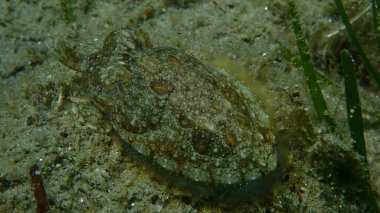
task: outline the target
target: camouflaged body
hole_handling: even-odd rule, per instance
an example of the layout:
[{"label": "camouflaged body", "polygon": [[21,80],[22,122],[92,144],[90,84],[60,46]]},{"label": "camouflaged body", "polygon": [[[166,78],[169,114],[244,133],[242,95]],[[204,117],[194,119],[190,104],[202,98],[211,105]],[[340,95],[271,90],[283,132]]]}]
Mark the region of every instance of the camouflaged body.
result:
[{"label": "camouflaged body", "polygon": [[182,50],[166,47],[150,47],[144,36],[126,29],[121,29],[112,33],[107,37],[101,50],[91,55],[77,57],[77,61],[71,62],[65,61],[61,56],[61,61],[67,66],[83,73],[84,77],[89,79],[92,89],[88,89],[89,96],[111,124],[122,140],[162,169],[167,170],[192,181],[220,184],[233,184],[247,182],[264,176],[275,170],[277,155],[274,138],[270,130],[268,116],[250,90],[223,70],[208,66]]}]

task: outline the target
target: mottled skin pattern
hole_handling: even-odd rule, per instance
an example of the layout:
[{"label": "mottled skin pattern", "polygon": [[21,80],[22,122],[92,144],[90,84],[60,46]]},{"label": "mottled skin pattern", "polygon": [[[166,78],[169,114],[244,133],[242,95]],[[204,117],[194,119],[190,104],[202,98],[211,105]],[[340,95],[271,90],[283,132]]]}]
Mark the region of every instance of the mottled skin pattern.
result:
[{"label": "mottled skin pattern", "polygon": [[134,149],[160,167],[185,178],[197,182],[220,184],[235,184],[244,183],[264,176],[276,169],[277,152],[273,136],[269,127],[269,119],[259,103],[249,89],[244,86],[224,71],[208,66],[181,50],[167,47],[150,47],[146,35],[141,32],[136,32],[126,29],[120,29],[113,32],[106,38],[102,49],[95,53],[88,55],[80,55],[63,44],[57,49],[56,54],[62,63],[68,67],[81,73],[82,78],[87,82],[85,94],[106,117],[120,137]]}]

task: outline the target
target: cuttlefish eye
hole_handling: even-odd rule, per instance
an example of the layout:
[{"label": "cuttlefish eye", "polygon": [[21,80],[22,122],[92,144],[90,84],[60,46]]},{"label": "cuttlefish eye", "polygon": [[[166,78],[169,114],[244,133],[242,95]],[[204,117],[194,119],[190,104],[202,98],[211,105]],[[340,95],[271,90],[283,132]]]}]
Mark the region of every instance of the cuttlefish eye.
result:
[{"label": "cuttlefish eye", "polygon": [[109,66],[105,68],[101,68],[93,72],[93,76],[90,76],[92,85],[95,85],[97,92],[101,95],[113,95],[117,94],[120,90],[121,89],[120,85],[130,86],[132,81],[132,78],[130,70],[126,67],[124,62],[121,60],[117,60],[115,65]]},{"label": "cuttlefish eye", "polygon": [[114,83],[99,85],[96,88],[97,92],[101,95],[107,96],[109,95],[113,95],[117,94],[120,90],[120,86],[118,82],[114,82]]}]

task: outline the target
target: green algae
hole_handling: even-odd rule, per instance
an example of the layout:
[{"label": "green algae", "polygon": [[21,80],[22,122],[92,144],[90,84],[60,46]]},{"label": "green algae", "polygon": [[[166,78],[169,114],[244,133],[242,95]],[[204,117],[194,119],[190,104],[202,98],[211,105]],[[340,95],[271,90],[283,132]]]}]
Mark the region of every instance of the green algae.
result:
[{"label": "green algae", "polygon": [[358,177],[360,174],[364,174],[364,179],[360,181],[362,185],[363,191],[363,195],[366,199],[369,205],[369,212],[379,212],[379,210],[373,193],[371,188],[369,176],[367,155],[366,150],[366,145],[364,136],[364,132],[360,99],[355,77],[355,73],[353,61],[351,54],[345,49],[342,53],[342,66],[344,74],[345,89],[346,103],[347,115],[351,136],[354,141],[353,148],[361,157],[361,161],[365,169],[361,172],[356,172],[355,168],[353,168],[354,172]]},{"label": "green algae", "polygon": [[[355,78],[354,66],[351,56],[348,51],[343,51],[342,56],[342,62],[344,73],[345,90],[347,109],[347,115],[351,136],[355,141],[353,148],[363,159],[359,159],[352,154],[346,159],[336,162],[331,165],[333,169],[326,172],[327,167],[322,169],[321,176],[326,177],[333,174],[331,177],[338,178],[330,181],[330,184],[336,184],[343,188],[344,191],[349,192],[345,199],[356,199],[354,194],[359,193],[365,198],[367,205],[367,210],[371,212],[379,212],[369,181],[368,165],[366,153],[366,145],[364,139],[363,123],[361,113],[360,101]],[[307,77],[308,85],[311,97],[316,111],[320,119],[325,121],[334,132],[335,126],[333,118],[328,114],[328,110],[321,91],[316,80],[317,79],[315,69],[311,63],[309,49],[306,43],[295,6],[294,1],[289,1],[290,12],[292,19],[293,28],[299,51],[302,66]],[[353,31],[343,7],[341,1],[336,0],[336,5],[345,25],[349,35],[354,45],[358,50],[363,60],[365,65],[376,82],[378,77],[374,71],[357,38]],[[327,155],[320,158],[324,158],[328,159]],[[347,188],[347,182],[350,188]],[[323,111],[325,118],[322,115]],[[359,188],[363,190],[358,191]]]},{"label": "green algae", "polygon": [[299,20],[298,13],[296,9],[294,1],[289,1],[290,11],[292,22],[293,30],[295,34],[296,41],[298,48],[304,73],[306,77],[307,82],[310,95],[313,102],[314,108],[318,116],[320,121],[324,122],[327,126],[329,130],[334,131],[336,127],[336,124],[333,118],[330,114],[327,107],[325,100],[322,93],[318,81],[317,83],[317,78],[316,71],[310,60],[310,55],[308,45],[307,45],[303,34],[303,30]]},{"label": "green algae", "polygon": [[74,10],[73,1],[71,0],[61,0],[62,17],[64,21],[68,24],[73,23],[75,20]]},{"label": "green algae", "polygon": [[359,54],[363,62],[363,63],[370,75],[373,79],[379,88],[380,86],[380,76],[376,70],[374,68],[372,64],[359,41],[352,27],[341,0],[335,0],[335,2],[336,6],[341,18],[349,37],[350,38],[352,43],[355,47]]},{"label": "green algae", "polygon": [[372,12],[373,24],[373,28],[377,45],[378,49],[379,54],[380,52],[380,22],[380,1],[378,0],[372,0]]}]

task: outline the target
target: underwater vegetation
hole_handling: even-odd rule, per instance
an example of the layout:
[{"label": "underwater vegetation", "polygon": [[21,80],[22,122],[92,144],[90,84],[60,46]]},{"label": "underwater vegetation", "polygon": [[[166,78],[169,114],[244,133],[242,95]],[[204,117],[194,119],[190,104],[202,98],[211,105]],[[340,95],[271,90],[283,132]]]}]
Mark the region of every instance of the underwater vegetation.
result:
[{"label": "underwater vegetation", "polygon": [[[379,210],[371,186],[369,177],[368,164],[366,152],[366,148],[360,101],[355,75],[355,70],[351,54],[346,50],[342,50],[341,56],[342,58],[342,67],[344,75],[344,81],[346,101],[347,115],[351,136],[354,141],[353,148],[360,156],[361,161],[363,168],[359,170],[354,166],[351,168],[347,167],[344,173],[351,174],[347,176],[356,176],[355,181],[363,190],[361,195],[368,204],[368,212],[379,212]],[[316,72],[310,61],[310,56],[308,47],[304,38],[302,29],[294,1],[289,1],[291,18],[303,69],[306,77],[310,95],[313,101],[314,107],[320,120],[328,125],[332,132],[335,128],[334,120],[330,115],[316,78]],[[380,79],[379,75],[375,70],[360,44],[360,43],[351,25],[341,0],[335,0],[336,7],[351,41],[358,52],[366,69],[367,69],[373,80],[380,88]],[[378,22],[379,18],[379,0],[372,0],[373,24],[377,42],[379,42],[379,27]],[[360,178],[361,175],[365,178]]]},{"label": "underwater vegetation", "polygon": [[[354,32],[352,27],[349,21],[349,19],[345,11],[342,3],[341,0],[335,0],[336,6],[346,30],[350,38],[352,43],[358,52],[362,60],[364,65],[372,78],[374,80],[378,87],[380,87],[380,77],[379,73],[375,70],[372,64],[365,53],[355,33]],[[375,34],[378,38],[378,25],[377,21],[379,18],[378,13],[379,9],[377,5],[379,3],[375,1],[372,1],[372,5],[373,11],[378,11],[373,13],[374,26],[375,30]]]},{"label": "underwater vegetation", "polygon": [[328,111],[327,106],[322,93],[319,85],[317,81],[317,77],[316,72],[310,60],[309,49],[303,36],[303,32],[295,6],[294,2],[290,0],[290,14],[292,17],[292,24],[294,32],[296,36],[296,40],[301,60],[301,64],[305,75],[307,80],[307,83],[310,95],[314,105],[314,108],[317,114],[320,121],[325,122],[330,130],[334,132],[336,124],[335,124],[333,119],[330,115]]},{"label": "underwater vegetation", "polygon": [[75,21],[74,9],[73,5],[73,1],[71,0],[61,0],[61,7],[63,19],[67,24],[71,23]]}]

